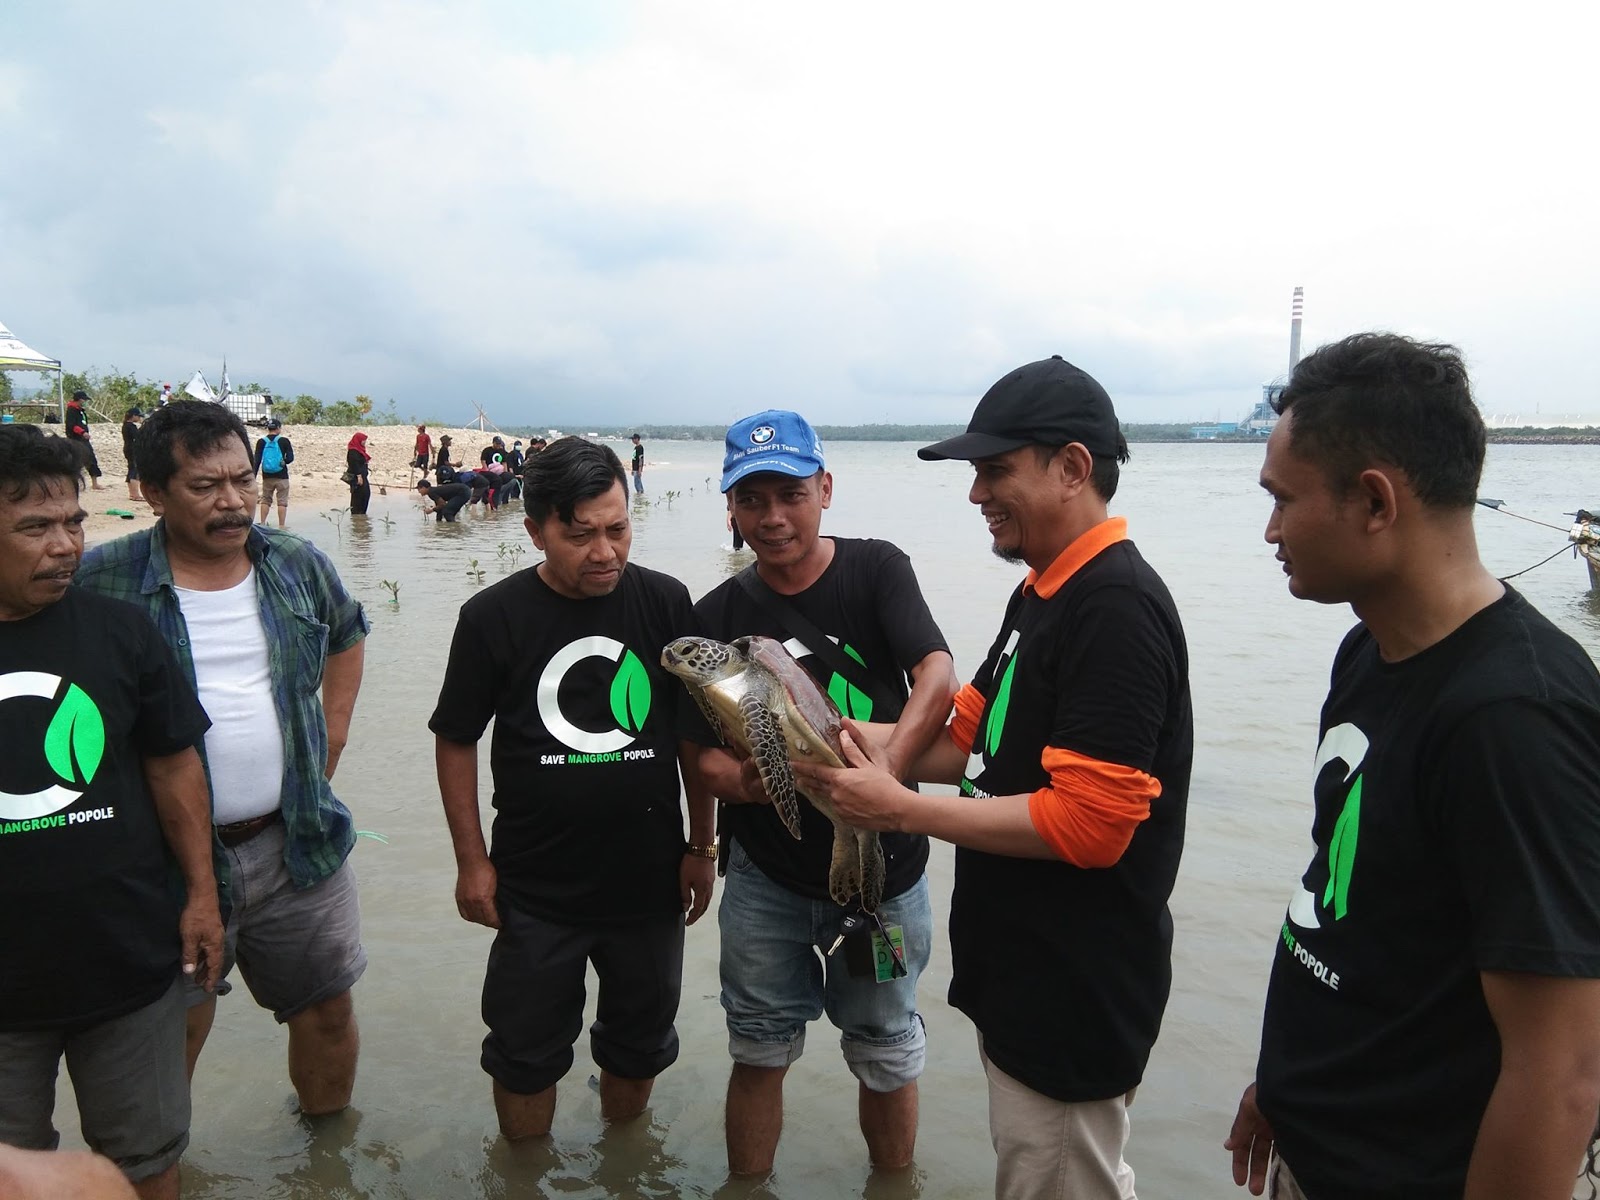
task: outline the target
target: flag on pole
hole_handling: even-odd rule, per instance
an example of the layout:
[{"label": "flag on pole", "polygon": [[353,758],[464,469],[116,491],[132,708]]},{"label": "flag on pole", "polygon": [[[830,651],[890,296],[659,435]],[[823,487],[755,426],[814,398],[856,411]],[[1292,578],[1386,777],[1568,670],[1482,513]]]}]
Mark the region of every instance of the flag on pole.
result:
[{"label": "flag on pole", "polygon": [[212,390],[201,372],[197,370],[192,379],[184,386],[184,392],[198,400],[215,402],[218,398]]}]

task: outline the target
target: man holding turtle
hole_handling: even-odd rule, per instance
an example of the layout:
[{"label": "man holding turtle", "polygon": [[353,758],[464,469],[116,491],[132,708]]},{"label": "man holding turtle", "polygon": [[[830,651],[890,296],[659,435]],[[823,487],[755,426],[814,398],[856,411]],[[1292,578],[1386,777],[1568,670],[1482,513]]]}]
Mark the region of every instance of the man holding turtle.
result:
[{"label": "man holding turtle", "polygon": [[1011,1200],[1063,1196],[1115,1200],[1133,1196],[1133,1173],[1123,1158],[1133,1091],[1141,1080],[1170,993],[1172,924],[1167,905],[1181,855],[1193,740],[1186,645],[1179,616],[1167,588],[1107,510],[1128,451],[1109,397],[1090,375],[1057,356],[1020,367],[998,380],[978,403],[966,433],[919,451],[921,458],[969,461],[975,474],[968,498],[983,514],[998,557],[1030,568],[1013,595],[987,658],[957,698],[949,733],[913,766],[915,779],[959,785],[959,795],[918,795],[898,782],[906,765],[882,748],[881,730],[842,738],[852,770],[796,765],[800,789],[819,793],[854,825],[938,837],[958,846],[950,923],[953,970],[949,999],[975,1022],[989,1088],[991,1133],[998,1160],[996,1195]]},{"label": "man holding turtle", "polygon": [[[888,872],[879,914],[889,939],[898,939],[905,970],[853,976],[834,940],[851,909],[833,902],[828,889],[833,829],[811,805],[801,805],[801,837],[797,842],[774,811],[751,762],[739,761],[702,722],[700,768],[724,806],[721,827],[727,887],[720,908],[722,993],[733,1065],[727,1092],[725,1127],[730,1171],[758,1175],[771,1170],[782,1126],[784,1074],[803,1051],[807,1024],[826,1013],[841,1033],[845,1062],[857,1079],[860,1120],[872,1163],[902,1168],[913,1158],[925,1037],[914,993],[930,950],[932,921],[925,877],[928,843],[922,835],[894,834],[881,839]],[[912,762],[943,727],[957,685],[947,644],[928,610],[907,556],[887,541],[820,537],[821,514],[831,503],[833,482],[815,431],[798,413],[775,410],[745,418],[728,429],[721,490],[730,496],[733,520],[757,558],[753,567],[710,592],[694,608],[702,634],[722,640],[761,634],[783,643],[846,713],[861,720],[898,721],[887,749],[891,770]]]}]

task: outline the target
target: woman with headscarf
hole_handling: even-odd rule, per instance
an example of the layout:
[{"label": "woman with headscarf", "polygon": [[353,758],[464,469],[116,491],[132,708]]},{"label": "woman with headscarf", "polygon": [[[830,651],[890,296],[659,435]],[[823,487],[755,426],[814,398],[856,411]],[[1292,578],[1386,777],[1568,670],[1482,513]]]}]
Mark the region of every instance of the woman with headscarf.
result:
[{"label": "woman with headscarf", "polygon": [[368,436],[365,432],[355,432],[347,445],[347,465],[346,478],[350,487],[350,514],[363,515],[367,514],[371,493],[369,478],[369,467],[370,455],[366,448]]}]

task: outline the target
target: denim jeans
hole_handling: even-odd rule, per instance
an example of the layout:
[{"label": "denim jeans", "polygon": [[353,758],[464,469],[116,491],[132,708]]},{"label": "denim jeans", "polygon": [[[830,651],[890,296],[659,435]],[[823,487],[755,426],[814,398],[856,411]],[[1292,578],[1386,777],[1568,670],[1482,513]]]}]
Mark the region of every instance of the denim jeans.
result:
[{"label": "denim jeans", "polygon": [[758,1067],[785,1067],[803,1053],[806,1025],[824,1014],[841,1032],[841,1046],[848,1068],[870,1091],[891,1092],[918,1078],[925,1063],[925,1033],[916,1005],[916,984],[931,952],[932,920],[926,878],[878,908],[885,926],[902,926],[906,976],[881,983],[849,975],[843,950],[825,957],[848,908],[794,894],[766,876],[736,841],[732,844],[719,916],[721,935],[721,1002],[727,1017],[730,1056],[737,1062]]}]

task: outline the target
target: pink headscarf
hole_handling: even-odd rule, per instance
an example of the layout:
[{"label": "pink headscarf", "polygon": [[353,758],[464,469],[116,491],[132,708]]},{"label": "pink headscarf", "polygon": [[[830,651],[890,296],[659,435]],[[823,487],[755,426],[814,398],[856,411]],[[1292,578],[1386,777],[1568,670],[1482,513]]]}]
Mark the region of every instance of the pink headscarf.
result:
[{"label": "pink headscarf", "polygon": [[366,448],[366,443],[368,439],[368,435],[363,432],[358,432],[353,435],[346,449],[355,450],[360,453],[366,458],[370,460],[370,454]]}]

